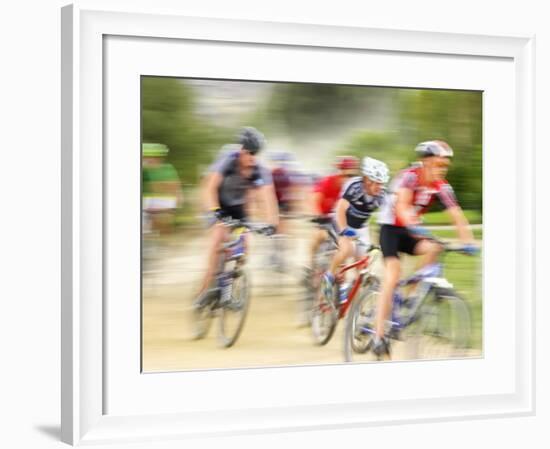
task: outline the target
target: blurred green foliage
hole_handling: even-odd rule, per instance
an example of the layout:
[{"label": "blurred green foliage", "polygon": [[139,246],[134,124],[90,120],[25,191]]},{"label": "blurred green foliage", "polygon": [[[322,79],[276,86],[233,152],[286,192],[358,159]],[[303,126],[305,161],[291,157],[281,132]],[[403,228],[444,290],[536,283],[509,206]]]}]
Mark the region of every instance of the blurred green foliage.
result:
[{"label": "blurred green foliage", "polygon": [[319,126],[319,119],[323,117],[323,123],[333,123],[338,120],[344,110],[354,106],[356,99],[353,90],[346,86],[340,86],[324,84],[285,83],[276,85],[273,91],[269,113],[285,123],[290,132],[294,134],[307,133]]},{"label": "blurred green foliage", "polygon": [[174,78],[142,77],[142,143],[161,143],[167,145],[170,150],[167,159],[176,169],[180,178],[184,184],[196,183],[200,176],[199,167],[211,162],[213,152],[218,150],[222,144],[227,142],[231,136],[228,131],[199,119],[194,110],[195,104],[193,90],[180,80]]},{"label": "blurred green foliage", "polygon": [[[272,136],[283,137],[300,148],[307,139],[325,139],[338,154],[352,154],[362,157],[366,155],[383,160],[388,164],[393,174],[415,159],[414,148],[421,141],[439,139],[447,141],[456,152],[448,177],[463,208],[482,211],[482,96],[481,92],[422,89],[404,89],[307,83],[273,83],[269,94],[241,116],[242,124],[256,126],[265,133],[269,141]],[[155,77],[142,77],[142,142],[156,142],[166,144],[170,149],[168,159],[175,167],[184,184],[195,184],[205,164],[210,163],[221,145],[232,141],[235,130],[222,128],[212,119],[203,118],[196,113],[195,100],[196,91],[183,80]]]},{"label": "blurred green foliage", "polygon": [[265,123],[268,128],[282,129],[296,140],[306,138],[312,134],[324,134],[333,132],[349,125],[350,118],[359,114],[368,114],[381,99],[392,93],[392,89],[362,87],[345,85],[337,85],[313,83],[280,83],[274,85],[265,113]]},{"label": "blurred green foliage", "polygon": [[[436,212],[429,212],[423,215],[423,223],[427,225],[451,225],[452,223],[449,215],[444,211],[438,211]],[[481,211],[475,210],[465,210],[464,213],[470,224],[482,224],[482,215]]]},{"label": "blurred green foliage", "polygon": [[404,167],[409,159],[413,156],[409,147],[400,143],[400,135],[396,132],[390,131],[386,132],[382,131],[362,131],[355,134],[344,144],[339,152],[343,154],[353,155],[359,158],[367,156],[384,161],[390,169],[392,175]]},{"label": "blurred green foliage", "polygon": [[482,211],[482,96],[480,92],[418,89],[402,89],[398,91],[396,106],[399,125],[387,131],[362,130],[354,134],[344,145],[340,153],[350,153],[362,158],[366,155],[385,161],[393,173],[403,168],[415,159],[414,149],[417,143],[424,141],[438,139],[447,141],[454,148],[455,156],[447,177],[453,187],[462,207]]},{"label": "blurred green foliage", "polygon": [[442,90],[411,89],[400,91],[400,105],[401,121],[400,131],[402,138],[401,142],[406,143],[412,147],[421,141],[437,139],[445,140],[453,147],[455,154],[448,178],[453,187],[462,206],[471,209],[482,210],[482,92]]}]

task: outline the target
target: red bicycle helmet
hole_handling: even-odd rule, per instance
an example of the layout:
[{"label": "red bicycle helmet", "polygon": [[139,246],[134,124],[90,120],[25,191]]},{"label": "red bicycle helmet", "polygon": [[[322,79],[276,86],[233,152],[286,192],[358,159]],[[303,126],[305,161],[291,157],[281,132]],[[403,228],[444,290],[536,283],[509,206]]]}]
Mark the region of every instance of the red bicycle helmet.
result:
[{"label": "red bicycle helmet", "polygon": [[359,160],[357,157],[351,156],[340,156],[337,160],[335,166],[340,170],[347,170],[358,169],[359,165]]}]

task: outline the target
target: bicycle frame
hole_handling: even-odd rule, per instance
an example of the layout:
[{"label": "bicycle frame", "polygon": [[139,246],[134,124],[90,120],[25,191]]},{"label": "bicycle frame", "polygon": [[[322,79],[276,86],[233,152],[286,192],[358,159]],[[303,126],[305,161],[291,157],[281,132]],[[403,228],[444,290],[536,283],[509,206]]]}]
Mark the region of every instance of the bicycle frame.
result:
[{"label": "bicycle frame", "polygon": [[[443,277],[443,259],[446,252],[459,252],[460,250],[452,248],[440,241],[444,245],[444,250],[439,257],[439,261],[427,266],[423,267],[408,277],[399,281],[392,298],[392,309],[390,322],[392,331],[400,331],[414,322],[417,316],[417,311],[428,296],[431,290],[438,284],[445,288],[450,288],[454,287]],[[409,303],[408,307],[412,310],[407,320],[402,320],[399,313],[406,303],[404,296],[397,290],[401,287],[415,283],[421,283],[426,281],[426,287],[424,292],[413,299],[408,298]],[[363,327],[362,330],[367,333],[374,334],[374,330],[369,327]]]},{"label": "bicycle frame", "polygon": [[344,278],[345,273],[350,270],[357,268],[360,272],[353,282],[349,292],[344,301],[339,303],[338,314],[339,319],[343,318],[353,301],[363,282],[366,270],[370,263],[372,258],[370,253],[368,253],[357,261],[351,264],[345,266],[340,269],[339,270],[336,277],[337,281],[335,285],[339,286],[341,282],[340,280]]}]

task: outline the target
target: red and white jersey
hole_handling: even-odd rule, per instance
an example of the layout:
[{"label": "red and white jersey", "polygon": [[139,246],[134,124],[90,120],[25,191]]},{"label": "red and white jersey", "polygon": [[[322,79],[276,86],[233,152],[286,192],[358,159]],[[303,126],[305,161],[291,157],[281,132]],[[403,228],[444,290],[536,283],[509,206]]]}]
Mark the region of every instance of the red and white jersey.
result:
[{"label": "red and white jersey", "polygon": [[378,222],[381,224],[386,224],[398,226],[405,226],[395,214],[395,206],[397,195],[397,191],[402,188],[406,188],[413,191],[413,207],[418,218],[425,212],[433,201],[436,196],[446,208],[454,207],[458,204],[451,185],[445,180],[437,181],[427,186],[420,184],[420,177],[421,165],[414,165],[400,172],[392,181],[389,188],[389,191],[381,208]]}]

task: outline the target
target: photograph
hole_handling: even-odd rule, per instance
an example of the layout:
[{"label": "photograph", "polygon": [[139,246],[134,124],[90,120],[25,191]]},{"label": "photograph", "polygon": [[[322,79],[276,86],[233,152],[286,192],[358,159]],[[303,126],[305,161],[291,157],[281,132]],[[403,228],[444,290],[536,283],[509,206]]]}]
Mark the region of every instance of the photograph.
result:
[{"label": "photograph", "polygon": [[145,373],[199,370],[438,360],[483,357],[483,113],[483,91],[222,79],[140,76],[141,151],[141,304],[141,371]]}]

